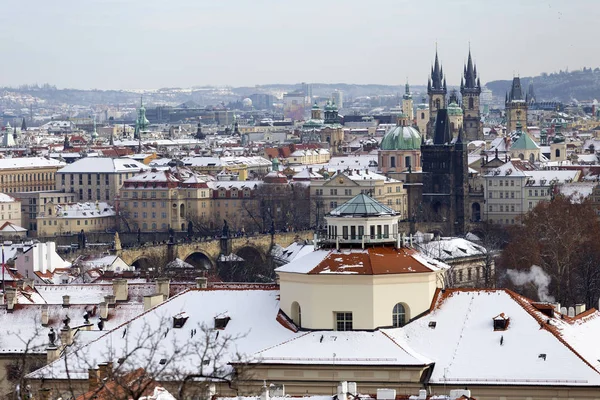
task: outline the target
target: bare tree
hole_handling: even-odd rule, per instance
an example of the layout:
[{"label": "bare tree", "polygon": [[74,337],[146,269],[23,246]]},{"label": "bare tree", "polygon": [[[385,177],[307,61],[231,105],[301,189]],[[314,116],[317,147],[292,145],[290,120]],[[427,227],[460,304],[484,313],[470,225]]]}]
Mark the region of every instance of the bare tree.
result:
[{"label": "bare tree", "polygon": [[[164,386],[176,399],[195,398],[205,395],[213,383],[234,387],[242,380],[250,377],[249,371],[234,371],[229,362],[244,363],[243,355],[232,353],[233,343],[245,335],[231,335],[220,329],[201,324],[194,326],[186,326],[186,335],[174,335],[178,322],[171,316],[161,315],[157,324],[145,320],[134,328],[131,323],[112,332],[120,336],[110,340],[104,340],[105,347],[98,353],[98,346],[91,346],[86,342],[65,347],[62,355],[54,368],[61,368],[66,378],[57,380],[35,373],[29,378],[38,379],[43,387],[51,390],[53,399],[63,398],[79,399],[108,398],[118,400],[138,399],[151,393],[155,386]],[[81,377],[88,374],[88,380]],[[182,315],[181,323],[186,318]]]}]

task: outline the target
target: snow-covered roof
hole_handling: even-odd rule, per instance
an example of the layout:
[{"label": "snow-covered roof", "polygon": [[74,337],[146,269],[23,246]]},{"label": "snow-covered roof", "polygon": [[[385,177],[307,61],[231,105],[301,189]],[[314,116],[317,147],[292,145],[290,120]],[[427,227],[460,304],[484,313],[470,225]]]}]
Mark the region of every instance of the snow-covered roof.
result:
[{"label": "snow-covered roof", "polygon": [[486,251],[485,248],[468,240],[461,238],[441,238],[441,239],[419,244],[419,248],[426,254],[434,258],[445,261],[449,261],[462,258],[485,255]]},{"label": "snow-covered roof", "polygon": [[41,157],[22,157],[20,158],[6,158],[0,159],[0,170],[5,169],[37,168],[60,167],[65,165],[65,163],[52,159]]},{"label": "snow-covered roof", "polygon": [[0,193],[0,203],[11,203],[16,201],[15,198],[14,198],[9,195],[2,193]]},{"label": "snow-covered roof", "polygon": [[105,202],[99,202],[95,203],[88,202],[84,203],[60,204],[54,206],[55,210],[55,215],[38,215],[42,218],[45,217],[74,218],[98,218],[115,216],[116,212],[112,206]]},{"label": "snow-covered roof", "polygon": [[366,332],[337,331],[331,332],[318,331],[305,333],[300,336],[257,353],[255,358],[257,363],[288,364],[303,364],[368,365],[423,366],[431,364],[431,360],[416,353],[408,347],[403,346],[405,341],[396,341],[382,331]]},{"label": "snow-covered roof", "polygon": [[579,202],[587,198],[592,194],[593,190],[597,183],[593,182],[575,182],[571,183],[565,183],[558,186],[558,189],[561,194],[567,197],[570,197],[572,202]]},{"label": "snow-covered roof", "polygon": [[366,249],[344,249],[336,250],[325,249],[317,250],[295,259],[291,262],[276,269],[278,273],[294,273],[314,275],[335,274],[360,275],[376,275],[418,273],[427,273],[447,269],[448,265],[434,259],[414,249],[405,247],[398,249],[391,247],[373,247]]},{"label": "snow-covered roof", "polygon": [[[574,324],[570,329],[558,317],[551,318],[537,311],[528,300],[505,290],[447,289],[437,294],[431,312],[399,329],[384,330],[392,338],[406,341],[413,350],[425,357],[431,358],[436,364],[429,381],[436,384],[473,385],[478,384],[495,385],[600,386],[600,375],[582,355],[589,355],[593,364],[599,364],[600,353],[596,348],[596,340],[584,330],[578,330]],[[506,330],[494,330],[493,318],[502,313],[510,320]],[[578,352],[567,339],[579,340],[579,346],[590,350]],[[593,330],[598,334],[599,323],[594,323],[588,329]],[[557,326],[563,329],[562,334],[557,334],[555,330]]]},{"label": "snow-covered roof", "polygon": [[118,158],[96,157],[89,158],[85,157],[65,166],[58,171],[58,173],[107,173],[109,174],[118,173],[138,172],[150,169],[144,164],[129,158]]},{"label": "snow-covered roof", "polygon": [[[184,343],[201,345],[207,339],[201,327],[207,327],[206,334],[213,335],[219,332],[211,341],[220,343],[228,337],[240,337],[240,340],[231,340],[225,349],[222,359],[215,361],[224,364],[219,367],[238,360],[238,353],[244,360],[251,359],[252,355],[274,344],[284,342],[298,335],[298,334],[278,321],[279,310],[278,292],[274,287],[262,289],[246,290],[218,290],[208,289],[187,291],[172,298],[91,342],[82,350],[87,355],[83,361],[80,356],[70,351],[67,355],[71,379],[88,379],[88,364],[96,365],[103,362],[110,361],[117,365],[118,358],[127,345],[132,346],[138,337],[148,337],[148,327],[154,327],[160,340],[161,351],[157,353],[146,347],[136,354],[136,358],[145,356],[143,352],[147,351],[147,360],[158,363],[164,354],[173,354],[175,345]],[[177,357],[164,367],[165,375],[176,369],[180,372],[197,373],[201,360],[198,352],[193,352],[183,357]],[[65,362],[62,358],[28,375],[34,378],[52,377],[58,379],[66,377]],[[172,328],[172,317],[184,311],[189,317],[182,329]],[[230,319],[223,330],[213,331],[216,317]],[[197,335],[190,336],[191,329],[197,329]],[[205,366],[204,373],[210,373]]]}]

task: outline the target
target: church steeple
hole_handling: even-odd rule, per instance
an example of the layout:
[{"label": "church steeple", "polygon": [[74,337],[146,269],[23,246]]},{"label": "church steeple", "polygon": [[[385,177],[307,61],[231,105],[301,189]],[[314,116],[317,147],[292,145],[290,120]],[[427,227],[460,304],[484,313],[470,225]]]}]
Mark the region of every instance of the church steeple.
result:
[{"label": "church steeple", "polygon": [[479,140],[483,138],[483,132],[481,124],[480,105],[480,101],[481,87],[479,78],[477,75],[477,69],[471,53],[470,46],[469,47],[467,61],[463,69],[463,74],[461,78],[461,85],[460,90],[462,98],[463,118],[463,131],[464,139],[468,141]]},{"label": "church steeple", "polygon": [[431,75],[428,80],[428,85],[429,107],[430,112],[429,121],[427,125],[427,136],[432,137],[435,129],[436,119],[438,111],[442,109],[446,109],[447,105],[446,97],[447,91],[447,87],[446,78],[443,72],[443,67],[440,63],[436,45],[435,59],[431,71]]}]

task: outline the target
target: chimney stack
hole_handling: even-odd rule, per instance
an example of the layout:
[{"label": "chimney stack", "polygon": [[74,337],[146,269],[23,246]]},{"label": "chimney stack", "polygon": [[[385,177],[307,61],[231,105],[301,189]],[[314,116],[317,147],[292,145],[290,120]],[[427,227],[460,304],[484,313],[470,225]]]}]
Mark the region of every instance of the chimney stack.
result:
[{"label": "chimney stack", "polygon": [[69,326],[65,324],[62,328],[61,327],[60,334],[61,344],[64,346],[69,346],[74,343],[73,342],[73,331],[70,326]]},{"label": "chimney stack", "polygon": [[105,299],[105,301],[100,303],[99,306],[99,318],[103,320],[107,320],[108,318],[108,308],[109,306],[107,301]]},{"label": "chimney stack", "polygon": [[105,362],[107,363],[102,363],[98,365],[99,369],[98,367],[97,379],[99,383],[102,383],[112,375],[112,362]]},{"label": "chimney stack", "polygon": [[164,301],[164,296],[159,293],[158,293],[150,295],[146,295],[143,297],[144,311],[146,311],[160,304]]},{"label": "chimney stack", "polygon": [[196,283],[196,288],[200,289],[204,289],[207,288],[207,278],[205,277],[198,277],[195,279]]},{"label": "chimney stack", "polygon": [[47,326],[49,322],[49,317],[48,306],[47,304],[43,304],[41,307],[41,322],[42,326]]},{"label": "chimney stack", "polygon": [[17,305],[16,293],[16,289],[11,287],[7,288],[5,288],[5,295],[7,310],[7,312],[12,313],[16,303]]},{"label": "chimney stack", "polygon": [[89,368],[88,371],[88,391],[93,391],[97,389],[99,385],[98,374],[98,369],[93,368]]},{"label": "chimney stack", "polygon": [[586,311],[586,305],[584,304],[576,304],[575,307],[575,315],[578,315]]},{"label": "chimney stack", "polygon": [[156,281],[156,293],[164,295],[163,296],[163,301],[168,299],[169,298],[170,290],[170,279],[168,278],[157,278]]},{"label": "chimney stack", "polygon": [[114,279],[112,283],[113,283],[113,294],[115,297],[115,301],[126,301],[128,298],[128,283],[127,279]]},{"label": "chimney stack", "polygon": [[68,295],[63,295],[62,298],[62,304],[63,308],[68,308],[70,305],[70,296]]},{"label": "chimney stack", "polygon": [[115,296],[116,295],[104,295],[105,303],[106,303],[108,307],[113,308],[115,307],[115,301],[116,303]]}]

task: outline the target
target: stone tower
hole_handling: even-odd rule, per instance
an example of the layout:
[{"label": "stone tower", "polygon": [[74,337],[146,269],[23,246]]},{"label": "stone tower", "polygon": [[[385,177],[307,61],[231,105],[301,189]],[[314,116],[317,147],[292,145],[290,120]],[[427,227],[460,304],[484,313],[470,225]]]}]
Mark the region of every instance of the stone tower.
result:
[{"label": "stone tower", "polygon": [[476,66],[473,62],[470,50],[469,51],[468,60],[464,68],[463,76],[461,79],[461,86],[460,90],[462,98],[463,120],[463,132],[467,141],[478,140],[483,139],[483,131],[481,123],[480,100],[481,88],[480,79],[477,75],[477,71]]},{"label": "stone tower", "polygon": [[460,235],[466,233],[468,218],[467,208],[468,204],[467,198],[468,194],[467,182],[468,162],[467,146],[463,139],[463,133],[461,129],[453,141],[450,129],[450,120],[446,109],[440,109],[437,114],[437,118],[433,138],[433,143],[423,144],[421,148],[423,177],[422,198],[423,208],[422,215],[424,220],[442,222],[446,226],[444,234]]},{"label": "stone tower", "polygon": [[510,93],[506,93],[505,103],[506,125],[507,131],[508,133],[516,131],[517,127],[517,123],[518,121],[526,132],[527,124],[527,115],[528,105],[523,94],[520,79],[519,77],[514,77],[513,80]]},{"label": "stone tower", "polygon": [[446,80],[443,74],[443,69],[438,59],[437,49],[436,51],[435,60],[431,72],[431,76],[428,80],[429,110],[429,122],[427,126],[427,137],[430,138],[433,136],[435,130],[437,113],[441,109],[446,109],[446,97],[447,91]]},{"label": "stone tower", "polygon": [[409,120],[411,126],[414,122],[414,116],[413,103],[412,96],[410,92],[410,88],[408,82],[407,82],[405,86],[405,92],[403,96],[402,103],[402,112],[407,116]]}]

